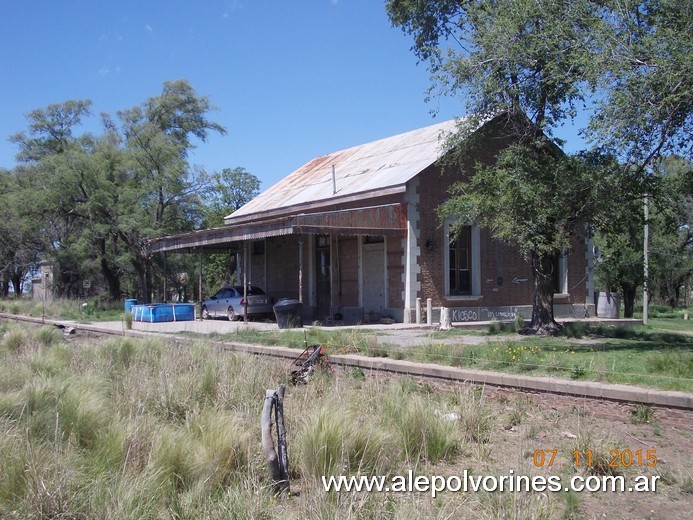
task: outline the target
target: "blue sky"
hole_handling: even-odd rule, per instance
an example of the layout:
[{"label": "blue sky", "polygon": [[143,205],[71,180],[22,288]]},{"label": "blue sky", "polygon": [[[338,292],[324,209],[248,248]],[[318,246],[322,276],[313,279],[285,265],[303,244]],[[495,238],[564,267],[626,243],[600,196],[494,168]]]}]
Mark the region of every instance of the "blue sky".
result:
[{"label": "blue sky", "polygon": [[[0,21],[0,65],[3,78],[0,99],[0,167],[12,168],[17,150],[6,138],[27,127],[26,114],[37,108],[73,99],[91,99],[94,116],[85,126],[85,130],[100,132],[98,113],[115,114],[159,94],[165,80],[187,79],[200,95],[207,95],[216,109],[209,118],[227,128],[227,133],[199,144],[190,161],[210,171],[242,167],[259,177],[263,190],[316,156],[432,124],[464,114],[464,104],[460,99],[438,98],[424,102],[430,82],[425,64],[419,64],[410,49],[412,40],[390,24],[382,0],[137,0],[39,0],[35,1],[3,0]],[[569,150],[578,144],[569,130],[562,133]]]}]

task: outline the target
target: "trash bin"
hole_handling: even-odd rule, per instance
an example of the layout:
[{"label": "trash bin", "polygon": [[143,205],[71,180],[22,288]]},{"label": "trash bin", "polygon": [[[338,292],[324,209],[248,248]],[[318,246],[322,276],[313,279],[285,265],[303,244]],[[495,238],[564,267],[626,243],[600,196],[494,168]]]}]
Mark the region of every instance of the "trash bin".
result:
[{"label": "trash bin", "polygon": [[132,312],[132,306],[137,304],[138,303],[137,299],[125,299],[124,304],[124,310],[127,314],[127,312]]},{"label": "trash bin", "polygon": [[302,316],[302,303],[295,299],[280,299],[273,307],[279,329],[298,328],[303,327]]}]

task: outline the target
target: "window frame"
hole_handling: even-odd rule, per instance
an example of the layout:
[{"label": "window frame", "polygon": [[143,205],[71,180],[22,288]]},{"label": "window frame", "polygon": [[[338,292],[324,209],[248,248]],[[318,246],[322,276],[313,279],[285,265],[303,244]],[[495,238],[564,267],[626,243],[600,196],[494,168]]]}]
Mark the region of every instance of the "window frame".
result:
[{"label": "window frame", "polygon": [[450,300],[460,300],[481,299],[481,262],[480,239],[480,228],[472,223],[468,224],[469,228],[469,260],[471,264],[470,269],[470,292],[463,294],[453,294],[451,290],[450,269],[451,229],[456,221],[449,219],[444,223],[444,243],[445,247],[444,256],[444,293],[446,298]]}]

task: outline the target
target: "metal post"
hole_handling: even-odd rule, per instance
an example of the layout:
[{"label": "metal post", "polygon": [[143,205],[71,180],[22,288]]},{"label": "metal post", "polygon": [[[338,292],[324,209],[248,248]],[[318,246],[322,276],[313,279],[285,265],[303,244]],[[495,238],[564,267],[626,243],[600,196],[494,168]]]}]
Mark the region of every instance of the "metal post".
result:
[{"label": "metal post", "polygon": [[243,313],[244,323],[247,324],[248,320],[247,308],[248,302],[247,297],[248,299],[247,288],[248,284],[247,277],[247,242],[243,240],[243,298],[244,304]]},{"label": "metal post", "polygon": [[304,244],[303,237],[301,234],[299,237],[299,254],[298,279],[298,300],[301,304],[303,301],[303,270]]},{"label": "metal post", "polygon": [[645,193],[644,200],[644,216],[645,220],[644,225],[644,273],[643,296],[643,324],[648,324],[648,311],[649,289],[649,256],[648,252],[649,248],[649,208],[648,195]]},{"label": "metal post", "polygon": [[163,302],[167,304],[167,252],[163,252],[164,262],[164,266],[163,287]]},{"label": "metal post", "polygon": [[200,320],[202,320],[202,291],[203,267],[202,252],[202,248],[199,251],[199,264],[198,287],[198,298],[200,310]]}]

